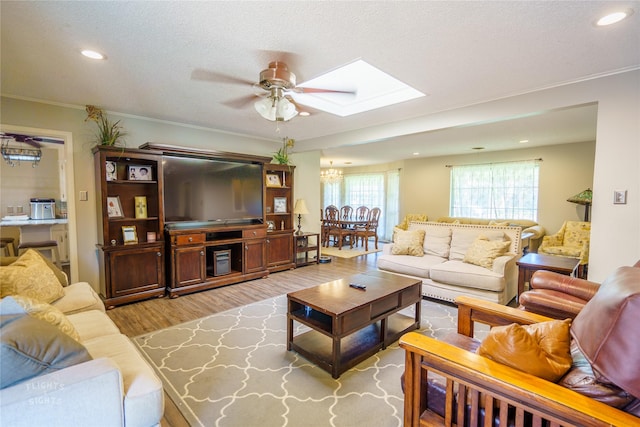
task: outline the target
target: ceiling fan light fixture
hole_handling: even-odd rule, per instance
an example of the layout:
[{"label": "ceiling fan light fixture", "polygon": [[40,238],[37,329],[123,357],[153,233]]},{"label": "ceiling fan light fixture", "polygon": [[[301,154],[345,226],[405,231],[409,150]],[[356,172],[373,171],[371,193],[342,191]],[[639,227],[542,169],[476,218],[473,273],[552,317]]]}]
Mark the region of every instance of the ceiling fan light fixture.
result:
[{"label": "ceiling fan light fixture", "polygon": [[296,116],[298,112],[294,105],[282,95],[282,88],[275,88],[269,97],[264,98],[254,103],[254,107],[259,114],[264,118],[270,121],[287,121]]}]

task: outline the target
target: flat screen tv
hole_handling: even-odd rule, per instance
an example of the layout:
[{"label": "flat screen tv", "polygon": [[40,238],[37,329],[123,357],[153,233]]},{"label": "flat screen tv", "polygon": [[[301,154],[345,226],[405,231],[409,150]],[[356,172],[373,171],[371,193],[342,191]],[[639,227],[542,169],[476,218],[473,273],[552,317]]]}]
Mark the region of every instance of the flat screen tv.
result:
[{"label": "flat screen tv", "polygon": [[250,224],[263,223],[263,176],[261,164],[203,158],[163,155],[164,207],[165,223],[170,227],[197,225]]}]

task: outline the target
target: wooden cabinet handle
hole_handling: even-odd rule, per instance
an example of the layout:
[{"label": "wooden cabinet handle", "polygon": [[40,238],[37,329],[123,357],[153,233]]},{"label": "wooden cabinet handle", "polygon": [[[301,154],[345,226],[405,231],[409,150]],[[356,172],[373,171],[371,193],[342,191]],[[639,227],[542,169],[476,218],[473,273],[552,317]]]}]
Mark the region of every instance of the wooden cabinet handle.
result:
[{"label": "wooden cabinet handle", "polygon": [[194,241],[193,240],[193,237],[189,237],[188,240],[190,242]]},{"label": "wooden cabinet handle", "polygon": [[162,256],[162,253],[161,252],[157,252],[157,256],[160,257]]},{"label": "wooden cabinet handle", "polygon": [[203,256],[205,255],[204,251],[200,251],[200,255]]}]

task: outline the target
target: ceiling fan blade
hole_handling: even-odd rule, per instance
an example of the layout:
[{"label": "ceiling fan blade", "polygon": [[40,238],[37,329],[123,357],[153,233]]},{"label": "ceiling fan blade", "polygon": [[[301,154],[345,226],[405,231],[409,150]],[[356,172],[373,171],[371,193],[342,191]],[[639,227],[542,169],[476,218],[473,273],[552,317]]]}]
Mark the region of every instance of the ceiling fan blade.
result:
[{"label": "ceiling fan blade", "polygon": [[242,97],[223,102],[223,105],[236,109],[243,109],[251,103],[256,101],[256,100],[260,96],[251,94],[253,95],[249,95]]},{"label": "ceiling fan blade", "polygon": [[317,93],[336,93],[349,94],[356,95],[358,91],[337,90],[325,89],[313,88],[301,87],[297,87],[292,90],[298,93],[308,94]]},{"label": "ceiling fan blade", "polygon": [[191,80],[197,80],[208,81],[220,83],[240,84],[245,85],[252,85],[256,82],[249,80],[240,78],[233,76],[228,75],[214,71],[202,69],[194,69],[191,74]]}]

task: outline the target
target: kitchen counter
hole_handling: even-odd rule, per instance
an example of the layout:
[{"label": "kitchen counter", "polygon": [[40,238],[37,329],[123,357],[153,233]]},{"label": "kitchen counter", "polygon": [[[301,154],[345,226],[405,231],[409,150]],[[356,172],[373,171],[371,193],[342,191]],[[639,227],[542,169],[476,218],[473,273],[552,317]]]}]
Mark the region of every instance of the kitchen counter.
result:
[{"label": "kitchen counter", "polygon": [[30,226],[45,225],[68,224],[68,218],[60,218],[58,219],[34,220],[33,219],[21,220],[0,220],[0,227],[16,226],[20,227],[25,226]]}]

